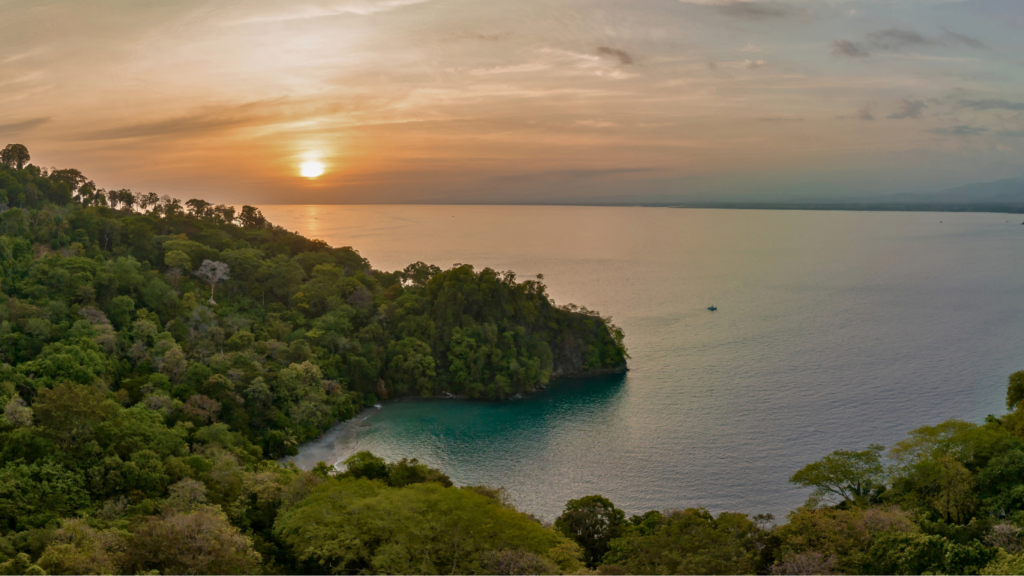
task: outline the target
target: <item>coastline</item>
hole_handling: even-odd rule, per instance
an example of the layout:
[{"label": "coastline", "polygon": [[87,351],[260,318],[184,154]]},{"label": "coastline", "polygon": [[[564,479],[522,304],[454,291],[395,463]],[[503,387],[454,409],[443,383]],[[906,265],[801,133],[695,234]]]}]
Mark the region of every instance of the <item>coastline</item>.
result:
[{"label": "coastline", "polygon": [[[281,458],[277,461],[282,464],[293,463],[302,470],[311,470],[318,462],[323,461],[335,467],[358,451],[359,431],[372,425],[364,423],[368,418],[390,404],[405,402],[428,401],[491,402],[506,403],[544,392],[559,380],[573,380],[627,373],[629,368],[625,366],[563,375],[554,375],[548,385],[530,394],[520,394],[504,400],[476,400],[463,395],[446,394],[427,397],[417,396],[405,396],[379,402],[381,409],[372,406],[366,407],[350,419],[338,422],[317,439],[299,445],[299,454]],[[321,457],[315,458],[309,454],[323,454],[324,450],[330,452],[332,462]]]},{"label": "coastline", "polygon": [[[363,422],[379,409],[371,406],[363,409],[351,419],[339,422],[326,431],[322,436],[314,440],[299,445],[299,453],[279,459],[278,462],[282,464],[294,463],[299,469],[310,470],[320,461],[324,461],[331,465],[336,466],[356,452],[359,430],[364,427]],[[314,460],[309,454],[323,455],[323,451],[330,451],[333,462],[325,460],[322,456]]]}]

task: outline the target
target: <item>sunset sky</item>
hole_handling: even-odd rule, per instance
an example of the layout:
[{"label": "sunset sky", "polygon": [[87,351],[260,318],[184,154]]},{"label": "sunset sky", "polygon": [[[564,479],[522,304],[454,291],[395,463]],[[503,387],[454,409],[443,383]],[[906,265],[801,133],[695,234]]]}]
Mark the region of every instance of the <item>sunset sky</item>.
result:
[{"label": "sunset sky", "polygon": [[336,0],[170,1],[0,0],[0,144],[24,143],[38,165],[79,168],[98,185],[230,203],[555,202],[667,202],[702,199],[759,199],[851,196],[934,189],[1024,175],[1024,0],[731,1],[727,0]]}]

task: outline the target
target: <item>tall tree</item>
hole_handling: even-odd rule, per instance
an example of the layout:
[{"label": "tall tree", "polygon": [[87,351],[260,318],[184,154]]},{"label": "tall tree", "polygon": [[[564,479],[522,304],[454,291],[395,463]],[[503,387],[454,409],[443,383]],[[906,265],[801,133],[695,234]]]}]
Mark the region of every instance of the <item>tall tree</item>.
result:
[{"label": "tall tree", "polygon": [[159,204],[160,200],[159,196],[156,193],[151,192],[137,195],[137,203],[142,210],[146,210],[155,207]]},{"label": "tall tree", "polygon": [[61,182],[67,184],[72,193],[76,192],[89,180],[78,170],[71,167],[66,169],[54,169],[49,174],[49,179],[56,182]]},{"label": "tall tree", "polygon": [[268,223],[258,208],[248,205],[244,205],[237,219],[244,228],[257,229],[265,228]]},{"label": "tall tree", "polygon": [[583,547],[586,564],[591,567],[596,567],[608,550],[610,541],[621,535],[625,520],[625,513],[616,507],[608,499],[598,495],[592,495],[567,502],[564,513],[555,520],[554,526],[557,530]]},{"label": "tall tree", "polygon": [[0,163],[9,167],[15,167],[19,170],[23,169],[26,163],[32,160],[28,150],[23,144],[8,144],[0,153]]},{"label": "tall tree", "polygon": [[848,502],[861,503],[884,487],[886,479],[885,471],[881,461],[881,454],[885,447],[873,443],[866,450],[860,451],[837,450],[817,461],[807,465],[793,475],[789,481],[801,486],[814,488],[813,498],[821,499],[838,498]]},{"label": "tall tree", "polygon": [[198,199],[189,199],[185,204],[189,213],[196,218],[206,218],[209,214],[214,205],[204,200]]},{"label": "tall tree", "polygon": [[136,203],[136,196],[128,189],[122,189],[117,191],[119,202],[128,212],[133,212],[133,208]]},{"label": "tall tree", "polygon": [[1017,406],[1024,398],[1024,370],[1013,373],[1009,377],[1009,382],[1007,392],[1007,407],[1011,410],[1015,410]]},{"label": "tall tree", "polygon": [[195,275],[210,285],[211,291],[211,295],[209,301],[210,305],[215,305],[214,296],[214,289],[216,284],[221,281],[229,279],[229,267],[226,263],[217,261],[204,260],[200,266],[195,272]]}]

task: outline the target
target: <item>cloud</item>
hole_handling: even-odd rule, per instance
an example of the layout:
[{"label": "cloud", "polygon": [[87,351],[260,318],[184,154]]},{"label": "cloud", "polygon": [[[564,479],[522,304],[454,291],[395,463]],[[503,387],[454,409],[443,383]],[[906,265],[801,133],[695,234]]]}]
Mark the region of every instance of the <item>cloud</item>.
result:
[{"label": "cloud", "polygon": [[873,121],[876,119],[870,110],[870,103],[861,108],[854,113],[849,115],[842,115],[836,116],[836,119],[853,119],[867,121]]},{"label": "cloud", "polygon": [[932,44],[933,41],[914,31],[894,29],[887,29],[879,32],[869,33],[867,37],[870,44],[877,49],[896,51],[908,46],[919,46]]},{"label": "cloud", "polygon": [[752,20],[758,20],[788,17],[800,13],[797,9],[787,4],[773,0],[761,1],[739,0],[679,0],[684,3],[708,6],[721,14],[734,18]]},{"label": "cloud", "polygon": [[446,38],[449,40],[478,40],[492,42],[502,41],[512,36],[512,32],[507,31],[490,34],[465,32],[452,34]]},{"label": "cloud", "polygon": [[980,134],[988,131],[988,128],[978,127],[974,127],[966,125],[956,125],[954,126],[930,129],[926,131],[934,134],[956,136],[968,136]]},{"label": "cloud", "polygon": [[922,110],[927,107],[922,100],[915,100],[901,99],[899,104],[900,110],[886,117],[890,119],[903,119],[907,118],[918,119],[922,117]]},{"label": "cloud", "polygon": [[762,2],[757,2],[737,0],[730,0],[716,5],[717,10],[721,13],[734,18],[749,19],[760,20],[760,19],[783,18],[793,15],[797,12],[794,8],[786,4],[774,1]]},{"label": "cloud", "polygon": [[866,37],[866,43],[862,44],[846,40],[837,40],[833,42],[833,55],[856,57],[865,57],[870,55],[872,50],[897,52],[907,48],[956,44],[968,46],[974,48],[987,48],[984,44],[973,38],[952,32],[944,28],[945,36],[939,38],[927,37],[915,31],[899,29],[888,29],[870,33]]},{"label": "cloud", "polygon": [[574,123],[577,125],[594,128],[603,128],[612,127],[616,126],[616,123],[606,121],[589,119],[587,120],[578,120]]},{"label": "cloud", "polygon": [[473,35],[473,38],[486,41],[498,41],[506,38],[511,36],[511,32],[502,32],[500,33],[490,34],[486,34],[480,33]]},{"label": "cloud", "polygon": [[0,134],[12,134],[22,132],[37,127],[50,121],[51,117],[41,117],[5,124],[0,124]]},{"label": "cloud", "polygon": [[767,61],[761,60],[751,61],[753,60],[744,60],[744,65],[747,69],[751,69],[751,70],[760,68],[765,66],[768,64]]},{"label": "cloud", "polygon": [[517,174],[500,176],[496,179],[503,181],[514,182],[542,180],[569,180],[588,179],[619,175],[638,174],[654,172],[659,169],[652,167],[641,167],[635,168],[589,169],[576,169],[539,172],[528,174]]},{"label": "cloud", "polygon": [[833,43],[833,48],[832,55],[860,58],[871,56],[871,52],[858,43],[846,40],[835,40]]},{"label": "cloud", "polygon": [[350,0],[341,2],[329,3],[325,5],[301,6],[290,12],[253,17],[244,21],[246,23],[269,22],[279,22],[337,16],[345,14],[369,15],[381,12],[385,12],[411,5],[423,3],[430,0]]},{"label": "cloud", "polygon": [[1024,137],[1024,130],[1003,130],[995,133],[999,136],[1014,137]]},{"label": "cloud", "polygon": [[543,70],[550,68],[549,64],[536,62],[517,65],[501,66],[485,69],[476,69],[469,71],[469,74],[476,76],[486,76],[498,74],[518,73],[531,72]]},{"label": "cloud", "polygon": [[945,28],[942,28],[945,33],[948,40],[952,42],[961,44],[978,49],[987,49],[987,46],[979,40],[953,32]]},{"label": "cloud", "polygon": [[252,111],[262,103],[251,103],[227,109],[208,111],[186,116],[157,121],[122,126],[90,132],[81,137],[85,140],[109,140],[166,136],[178,136],[189,137],[218,131],[224,129],[250,125],[257,122],[258,118]]},{"label": "cloud", "polygon": [[1001,99],[987,99],[983,100],[965,100],[960,102],[961,105],[981,111],[986,110],[993,110],[997,109],[1017,111],[1024,111],[1024,103],[1018,102],[1013,102]]},{"label": "cloud", "polygon": [[632,55],[625,51],[620,49],[603,46],[597,48],[598,54],[605,56],[610,56],[618,59],[621,65],[631,65],[635,63]]}]

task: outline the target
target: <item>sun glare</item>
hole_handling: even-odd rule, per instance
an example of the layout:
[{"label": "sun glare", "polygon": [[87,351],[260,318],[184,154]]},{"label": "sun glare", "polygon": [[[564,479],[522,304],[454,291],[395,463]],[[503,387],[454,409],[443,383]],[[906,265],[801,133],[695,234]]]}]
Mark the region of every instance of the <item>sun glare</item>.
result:
[{"label": "sun glare", "polygon": [[300,163],[300,172],[303,177],[312,178],[316,178],[324,173],[324,165],[322,162],[314,160],[311,160]]}]

